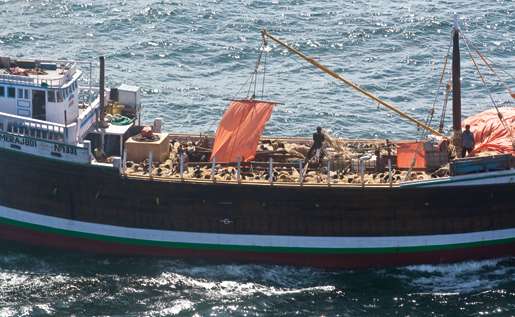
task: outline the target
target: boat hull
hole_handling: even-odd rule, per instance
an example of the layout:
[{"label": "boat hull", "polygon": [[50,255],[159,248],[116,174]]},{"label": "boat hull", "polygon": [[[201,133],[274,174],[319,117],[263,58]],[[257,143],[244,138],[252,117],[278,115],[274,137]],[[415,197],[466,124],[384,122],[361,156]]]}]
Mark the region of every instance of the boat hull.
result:
[{"label": "boat hull", "polygon": [[3,168],[0,180],[0,238],[70,250],[109,254],[167,256],[229,262],[243,262],[299,265],[335,268],[372,267],[426,263],[439,263],[515,255],[515,215],[512,200],[515,184],[498,184],[425,188],[378,188],[306,186],[283,186],[169,182],[145,179],[133,179],[120,176],[117,170],[100,166],[68,164],[11,151],[0,151],[0,164]]},{"label": "boat hull", "polygon": [[393,266],[428,263],[444,263],[468,260],[508,256],[515,255],[515,231],[511,229],[474,233],[430,236],[380,237],[362,237],[358,239],[351,237],[327,237],[323,238],[260,236],[208,234],[184,232],[163,232],[159,230],[126,228],[67,220],[0,207],[0,239],[15,241],[31,245],[62,249],[77,252],[90,252],[99,254],[143,256],[166,256],[188,259],[201,259],[219,262],[267,263],[328,268],[359,268]]}]

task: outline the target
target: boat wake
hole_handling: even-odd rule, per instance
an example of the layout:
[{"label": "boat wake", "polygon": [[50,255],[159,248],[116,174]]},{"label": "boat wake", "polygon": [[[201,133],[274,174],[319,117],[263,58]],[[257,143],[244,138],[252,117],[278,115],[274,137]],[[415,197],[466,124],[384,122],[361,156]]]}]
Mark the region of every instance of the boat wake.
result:
[{"label": "boat wake", "polygon": [[515,280],[515,275],[514,258],[497,259],[478,261],[469,261],[451,264],[429,265],[417,265],[409,266],[399,269],[402,273],[397,275],[398,278],[405,281],[416,289],[416,292],[422,293],[441,294],[469,294],[493,289],[508,281]]},{"label": "boat wake", "polygon": [[515,276],[515,258],[509,258],[438,265],[418,265],[383,269],[328,271],[315,269],[272,265],[195,263],[159,258],[86,256],[82,255],[14,249],[10,247],[1,247],[0,260],[0,316],[11,316],[27,314],[50,315],[56,313],[76,313],[83,307],[108,314],[123,312],[128,315],[199,315],[261,314],[280,313],[310,315],[314,306],[320,311],[328,313],[338,311],[352,315],[360,310],[375,313],[386,307],[395,308],[400,313],[408,313],[414,306],[435,305],[453,305],[462,301],[470,302],[470,309],[477,309],[476,303],[490,303],[488,311],[496,311],[496,298],[513,293]]}]

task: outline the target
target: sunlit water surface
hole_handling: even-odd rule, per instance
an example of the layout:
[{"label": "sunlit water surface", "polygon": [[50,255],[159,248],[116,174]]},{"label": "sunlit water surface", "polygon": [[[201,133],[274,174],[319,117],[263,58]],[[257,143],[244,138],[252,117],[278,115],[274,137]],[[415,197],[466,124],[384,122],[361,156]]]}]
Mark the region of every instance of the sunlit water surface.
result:
[{"label": "sunlit water surface", "polygon": [[[424,119],[432,106],[444,57],[449,44],[453,12],[459,12],[461,27],[472,43],[508,73],[515,74],[515,29],[513,1],[415,1],[395,3],[388,1],[304,1],[300,0],[240,1],[64,1],[0,1],[0,55],[61,58],[95,61],[99,54],[107,56],[108,84],[135,84],[144,88],[145,122],[162,116],[167,130],[186,132],[213,132],[229,98],[245,96],[248,88],[245,84],[254,68],[260,45],[259,29],[264,28],[414,116]],[[329,316],[384,315],[469,315],[492,315],[509,316],[515,314],[515,259],[501,259],[445,265],[427,265],[357,271],[328,272],[315,269],[274,266],[195,263],[153,258],[115,258],[50,252],[5,244],[0,247],[0,316],[33,315],[199,315],[324,315]],[[274,43],[267,57],[264,97],[281,102],[266,129],[267,134],[307,136],[319,124],[339,136],[350,138],[407,138],[418,134],[415,128],[292,56]],[[466,116],[492,107],[490,99],[463,50],[463,112]],[[499,104],[509,100],[503,86],[487,74],[494,100]],[[440,96],[434,122],[440,121]],[[505,76],[512,88],[515,83]],[[446,127],[451,122],[447,113]]]}]

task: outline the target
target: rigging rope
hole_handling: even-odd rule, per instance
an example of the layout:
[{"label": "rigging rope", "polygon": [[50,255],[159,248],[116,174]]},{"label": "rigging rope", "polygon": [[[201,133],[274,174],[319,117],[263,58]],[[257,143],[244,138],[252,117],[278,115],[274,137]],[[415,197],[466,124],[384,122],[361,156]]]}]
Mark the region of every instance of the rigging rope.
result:
[{"label": "rigging rope", "polygon": [[[261,94],[261,98],[264,99],[265,82],[266,72],[267,59],[268,55],[268,51],[265,51],[265,53],[263,65],[262,85]],[[263,50],[264,49],[267,50],[267,44],[265,41],[264,46]]]},{"label": "rigging rope", "polygon": [[511,128],[504,120],[503,116],[498,107],[492,95],[489,87],[488,87],[484,78],[480,71],[479,67],[476,62],[468,45],[467,41],[464,36],[462,32],[460,30],[460,33],[465,41],[464,41],[468,51],[470,57],[474,65],[483,84],[487,90],[487,91],[497,113],[499,119],[504,128],[508,130],[512,144],[515,148],[515,143],[513,137]]},{"label": "rigging rope", "polygon": [[442,84],[447,64],[451,46],[452,46],[452,40],[449,44],[447,52],[445,58],[444,63],[440,77],[436,94],[433,103],[432,108],[429,113],[425,123],[430,126],[433,119],[433,118],[435,110],[436,104]]},{"label": "rigging rope", "polygon": [[446,112],[449,96],[452,89],[452,83],[450,79],[447,83],[444,98],[444,102],[442,107],[442,111],[440,119],[439,128],[439,132],[443,132],[445,121]]},{"label": "rigging rope", "polygon": [[[485,56],[477,49],[473,46],[470,40],[463,34],[462,35],[467,45],[470,44],[470,45],[478,55],[481,59],[483,62],[498,79],[501,82],[512,98],[515,98],[515,95],[510,88],[497,73],[494,69],[492,65],[493,65],[493,63],[487,60]],[[515,78],[501,68],[502,71],[513,79]]]}]

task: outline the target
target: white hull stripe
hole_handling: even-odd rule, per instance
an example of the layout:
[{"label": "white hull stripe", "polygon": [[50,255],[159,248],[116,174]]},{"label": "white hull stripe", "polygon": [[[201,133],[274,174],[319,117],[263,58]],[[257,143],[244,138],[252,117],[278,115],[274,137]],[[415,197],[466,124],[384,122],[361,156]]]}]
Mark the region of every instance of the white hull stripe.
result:
[{"label": "white hull stripe", "polygon": [[247,247],[273,247],[296,248],[322,248],[333,249],[418,247],[446,245],[474,243],[485,243],[492,241],[511,239],[515,239],[515,228],[470,233],[412,236],[398,236],[380,237],[376,236],[354,237],[325,237],[270,235],[201,233],[135,228],[98,224],[72,220],[43,215],[11,208],[0,205],[0,217],[17,222],[79,233],[126,239],[133,239],[145,241],[214,245],[227,245]]}]

